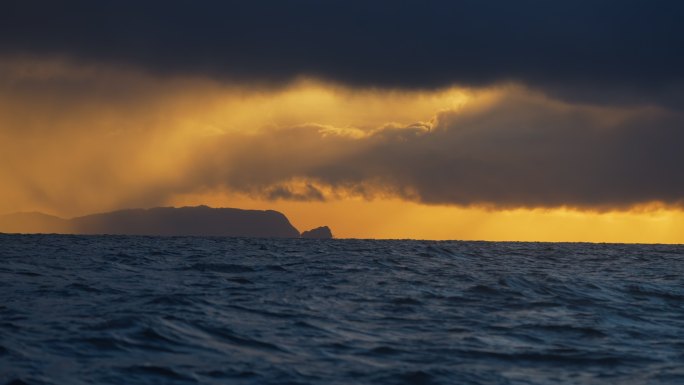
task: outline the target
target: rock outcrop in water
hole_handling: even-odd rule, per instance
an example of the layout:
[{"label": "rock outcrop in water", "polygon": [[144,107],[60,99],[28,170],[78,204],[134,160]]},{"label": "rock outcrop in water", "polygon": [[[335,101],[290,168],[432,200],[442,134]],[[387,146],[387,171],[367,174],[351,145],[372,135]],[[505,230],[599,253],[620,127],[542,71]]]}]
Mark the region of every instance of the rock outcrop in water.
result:
[{"label": "rock outcrop in water", "polygon": [[331,230],[328,226],[323,226],[308,231],[304,231],[301,235],[302,238],[315,239],[332,239],[333,237]]},{"label": "rock outcrop in water", "polygon": [[69,220],[37,213],[22,213],[0,216],[0,232],[90,234],[147,235],[176,236],[221,236],[244,237],[285,238],[298,238],[300,233],[281,212],[270,210],[246,210],[231,208],[212,208],[205,206],[176,208],[168,207],[123,210],[74,218]]}]

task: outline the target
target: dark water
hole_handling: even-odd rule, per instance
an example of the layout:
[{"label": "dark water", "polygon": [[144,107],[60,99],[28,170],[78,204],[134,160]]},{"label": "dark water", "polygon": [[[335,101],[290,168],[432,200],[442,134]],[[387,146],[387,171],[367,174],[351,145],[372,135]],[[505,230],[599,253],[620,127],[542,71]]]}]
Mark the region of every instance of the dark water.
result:
[{"label": "dark water", "polygon": [[216,238],[90,236],[0,235],[0,384],[568,384],[684,384],[684,246],[334,240],[271,240]]}]

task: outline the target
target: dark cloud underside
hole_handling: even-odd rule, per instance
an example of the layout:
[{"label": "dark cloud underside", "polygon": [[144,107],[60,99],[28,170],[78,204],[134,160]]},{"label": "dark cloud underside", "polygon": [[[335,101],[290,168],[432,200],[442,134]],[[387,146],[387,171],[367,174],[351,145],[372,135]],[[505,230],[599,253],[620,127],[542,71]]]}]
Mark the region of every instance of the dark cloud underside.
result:
[{"label": "dark cloud underside", "polygon": [[300,75],[320,77],[355,85],[392,87],[431,88],[455,83],[477,85],[512,80],[544,88],[564,97],[613,102],[647,101],[679,106],[684,98],[680,89],[684,64],[684,22],[684,2],[619,0],[565,1],[430,1],[276,0],[254,1],[55,1],[13,0],[4,2],[0,14],[0,52],[7,54],[61,54],[84,60],[140,66],[156,73],[183,73],[202,74],[240,81],[285,81]]},{"label": "dark cloud underside", "polygon": [[[419,127],[383,130],[363,139],[333,136],[321,137],[317,127],[301,127],[279,131],[242,142],[240,149],[225,155],[224,159],[208,164],[198,159],[190,186],[203,182],[261,194],[273,186],[286,185],[289,180],[306,179],[324,186],[370,197],[387,193],[430,204],[481,205],[496,207],[553,207],[566,206],[599,210],[630,207],[656,201],[672,205],[684,204],[684,180],[681,176],[681,166],[684,162],[684,116],[677,113],[655,113],[644,111],[608,124],[601,118],[611,112],[565,106],[553,106],[529,95],[519,94],[505,99],[485,109],[467,112],[446,112],[439,115],[436,125],[430,129]],[[206,153],[218,153],[228,143],[241,140],[228,136],[225,142],[214,142]],[[279,187],[280,196],[285,198],[289,191]],[[221,166],[239,164],[238,168]]]}]

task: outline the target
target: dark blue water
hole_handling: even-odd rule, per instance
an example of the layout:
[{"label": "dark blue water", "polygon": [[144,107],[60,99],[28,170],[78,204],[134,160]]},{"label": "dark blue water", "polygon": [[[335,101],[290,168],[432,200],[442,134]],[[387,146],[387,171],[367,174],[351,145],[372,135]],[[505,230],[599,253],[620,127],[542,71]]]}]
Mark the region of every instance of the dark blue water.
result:
[{"label": "dark blue water", "polygon": [[343,240],[270,240],[218,238],[26,235],[0,235],[0,384],[550,384],[684,384],[684,246]]}]

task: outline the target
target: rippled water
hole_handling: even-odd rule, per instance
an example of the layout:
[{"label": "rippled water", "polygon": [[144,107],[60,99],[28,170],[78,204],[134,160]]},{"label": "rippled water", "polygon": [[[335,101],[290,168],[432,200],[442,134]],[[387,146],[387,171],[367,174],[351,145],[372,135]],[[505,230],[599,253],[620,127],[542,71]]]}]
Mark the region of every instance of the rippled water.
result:
[{"label": "rippled water", "polygon": [[29,235],[0,235],[0,384],[524,384],[631,384],[684,383],[684,246],[343,240],[274,240],[217,238]]}]

